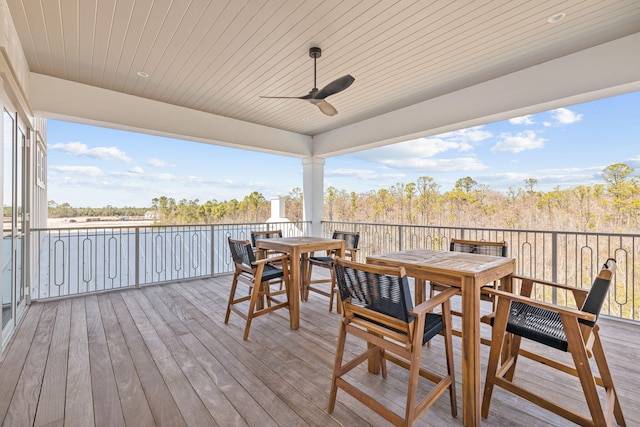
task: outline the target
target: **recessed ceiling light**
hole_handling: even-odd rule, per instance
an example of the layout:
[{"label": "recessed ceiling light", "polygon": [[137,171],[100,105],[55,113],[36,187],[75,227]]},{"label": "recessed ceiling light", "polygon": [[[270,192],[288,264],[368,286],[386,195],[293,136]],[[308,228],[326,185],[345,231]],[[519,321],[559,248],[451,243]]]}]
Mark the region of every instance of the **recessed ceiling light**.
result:
[{"label": "recessed ceiling light", "polygon": [[556,23],[560,21],[565,18],[566,14],[564,13],[556,13],[548,18],[547,22],[550,23]]},{"label": "recessed ceiling light", "polygon": [[142,71],[139,71],[138,70],[137,75],[141,77],[146,78],[150,77],[150,74],[147,73]]}]

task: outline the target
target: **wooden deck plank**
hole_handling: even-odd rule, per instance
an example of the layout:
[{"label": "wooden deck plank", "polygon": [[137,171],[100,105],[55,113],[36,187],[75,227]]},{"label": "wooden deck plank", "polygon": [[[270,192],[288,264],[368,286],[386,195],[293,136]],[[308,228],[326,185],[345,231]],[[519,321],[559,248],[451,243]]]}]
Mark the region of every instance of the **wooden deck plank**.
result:
[{"label": "wooden deck plank", "polygon": [[72,301],[68,299],[59,301],[49,352],[47,359],[42,387],[39,398],[40,402],[36,413],[35,426],[64,426],[65,401],[67,377],[67,372]]},{"label": "wooden deck plank", "polygon": [[[183,289],[188,302],[195,307],[189,312],[194,319],[209,335],[199,334],[198,337],[207,348],[214,349],[221,355],[221,360],[226,360],[225,365],[236,379],[244,384],[246,388],[279,425],[302,425],[307,424],[294,408],[300,404],[297,394],[259,358],[254,356],[248,350],[258,345],[251,341],[242,341],[242,329],[236,328],[230,336],[227,327],[222,327],[222,320],[224,316],[210,310],[209,305],[203,303],[198,293],[193,294],[187,285]],[[216,320],[209,317],[212,313]],[[198,331],[198,326],[192,326]]]},{"label": "wooden deck plank", "polygon": [[116,315],[131,355],[155,421],[157,425],[183,427],[187,425],[151,354],[135,324],[124,301],[123,296],[128,297],[128,293],[121,292],[109,294]]},{"label": "wooden deck plank", "polygon": [[137,299],[139,291],[130,291],[124,300],[140,333],[163,377],[187,425],[217,425],[200,399],[193,389],[171,353],[140,306]]},{"label": "wooden deck plank", "polygon": [[39,323],[40,317],[46,304],[33,304],[30,308],[27,316],[18,328],[13,340],[8,348],[0,365],[0,393],[0,421],[4,421],[11,402],[25,362]]},{"label": "wooden deck plank", "polygon": [[86,297],[87,326],[89,353],[89,361],[91,369],[91,378],[94,414],[96,427],[106,427],[125,426],[124,416],[120,402],[116,380],[110,358],[109,348],[106,339],[104,327],[96,294]]},{"label": "wooden deck plank", "polygon": [[87,325],[87,318],[85,302],[85,298],[80,297],[72,299],[72,304],[68,359],[67,388],[74,391],[66,394],[65,407],[65,420],[68,425],[89,426],[95,426],[91,386],[91,379]]},{"label": "wooden deck plank", "polygon": [[207,347],[200,341],[196,335],[204,336],[208,335],[192,317],[185,312],[185,308],[190,307],[179,294],[165,291],[169,287],[163,287],[159,296],[165,301],[172,301],[172,304],[166,304],[170,307],[179,307],[182,321],[189,329],[190,333],[181,335],[179,338],[184,345],[190,349],[196,359],[222,392],[235,408],[242,411],[242,415],[246,423],[251,426],[267,427],[278,426],[264,409],[243,386],[227,369],[226,360],[219,360],[215,351],[216,347]]},{"label": "wooden deck plank", "polygon": [[[237,379],[229,370],[228,354],[218,351],[223,348],[216,339],[207,331],[190,315],[186,315],[184,319],[186,325],[191,333],[180,336],[180,340],[192,351],[201,365],[215,381],[217,385],[236,409],[242,410],[245,422],[252,426],[270,427],[278,425],[254,397],[251,392],[268,393],[268,388],[261,389],[260,385],[256,385],[253,377],[249,376],[253,381],[250,388],[246,388],[241,378]],[[181,305],[181,310],[186,313],[197,311],[179,292],[176,287],[164,292]]]},{"label": "wooden deck plank", "polygon": [[[227,326],[223,323],[230,277],[169,284],[34,304],[29,309],[0,366],[0,413],[5,425],[60,425],[60,402],[55,389],[65,396],[64,424],[86,426],[125,423],[129,425],[246,425],[263,427],[298,425],[358,425],[387,426],[387,422],[344,393],[339,392],[335,412],[330,416],[326,411],[339,315],[327,311],[327,298],[314,294],[301,307],[300,330],[290,331],[287,311],[281,310],[255,319],[248,342],[241,339],[245,321],[234,315]],[[636,407],[638,377],[640,373],[636,355],[640,350],[640,324],[601,318],[601,335],[628,425],[640,425],[640,409]],[[481,421],[488,426],[569,426],[573,424],[498,388],[494,393],[489,418]],[[530,387],[584,411],[578,384],[547,368],[523,359],[516,377]],[[349,372],[352,379],[396,409],[404,405],[407,372],[390,364],[388,378],[370,374],[365,367]],[[448,399],[440,399],[417,423],[418,427],[461,426],[463,421],[450,415]],[[438,371],[444,369],[441,340],[435,340],[431,347],[425,347],[422,363]],[[460,339],[454,337],[454,351],[457,370],[456,383],[460,387]],[[361,342],[347,342],[346,354],[354,354],[362,348]],[[122,418],[116,418],[104,408],[117,404]],[[485,370],[488,347],[482,347],[481,367]],[[133,414],[134,401],[141,406],[143,414]],[[420,393],[426,393],[431,387],[426,383],[420,386]],[[63,364],[66,356],[66,394]]]},{"label": "wooden deck plank", "polygon": [[46,363],[54,327],[58,303],[45,305],[22,370],[10,406],[3,423],[8,426],[17,425],[32,425],[35,419]]},{"label": "wooden deck plank", "polygon": [[154,426],[154,420],[133,362],[112,305],[108,295],[104,294],[98,297],[100,311],[115,377],[125,422],[129,426]]},{"label": "wooden deck plank", "polygon": [[142,295],[139,291],[136,295],[138,302],[154,326],[158,334],[174,357],[180,368],[213,419],[221,426],[240,426],[246,424],[241,416],[183,343],[178,336],[191,335],[190,331],[181,321],[177,319],[160,298],[155,294],[159,292],[159,287],[144,289]]},{"label": "wooden deck plank", "polygon": [[[326,409],[328,402],[328,392],[330,385],[330,376],[325,373],[330,372],[333,365],[335,344],[328,345],[317,341],[310,343],[309,338],[314,336],[303,329],[294,332],[289,329],[289,321],[286,311],[277,311],[260,319],[252,325],[252,339],[261,344],[256,355],[273,367],[274,371],[285,379],[293,386],[297,388],[297,393],[309,400],[310,403],[322,410]],[[333,416],[345,425],[351,425],[355,423],[362,422],[363,418],[368,422],[380,422],[381,418],[374,414],[367,413],[357,415],[339,403]],[[190,291],[192,294],[205,296],[209,299],[216,300],[217,296],[207,283],[195,283]],[[224,315],[224,310],[214,310],[219,304],[211,305],[210,312],[215,313],[215,317],[222,319]],[[271,333],[273,329],[272,321],[278,323],[278,333]],[[293,353],[285,351],[287,349],[296,349]],[[184,284],[182,288],[189,288],[189,284]],[[303,358],[304,362],[299,360],[296,354]],[[268,321],[264,325],[261,321]],[[331,320],[337,321],[337,317]]]}]

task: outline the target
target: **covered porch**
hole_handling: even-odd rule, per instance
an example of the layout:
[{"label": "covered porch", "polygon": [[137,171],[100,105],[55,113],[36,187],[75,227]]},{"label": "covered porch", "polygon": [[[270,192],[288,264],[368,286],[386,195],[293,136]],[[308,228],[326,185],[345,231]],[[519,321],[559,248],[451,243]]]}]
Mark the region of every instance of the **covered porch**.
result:
[{"label": "covered porch", "polygon": [[[0,368],[0,417],[5,425],[68,425],[97,426],[190,425],[194,426],[295,425],[337,426],[358,425],[385,426],[387,422],[347,395],[339,392],[337,409],[331,416],[326,412],[339,316],[327,310],[327,299],[313,294],[301,308],[301,328],[295,331],[290,330],[286,310],[272,313],[254,321],[248,342],[242,340],[243,320],[234,315],[227,326],[223,322],[231,276],[223,275],[218,277],[150,286],[32,304],[5,356],[5,361]],[[602,318],[601,334],[628,425],[640,425],[640,411],[635,403],[639,368],[633,357],[640,351],[640,335],[637,323]],[[499,389],[494,392],[490,415],[482,424],[490,426],[568,426],[573,424]],[[578,382],[524,359],[518,374],[531,388],[579,411],[586,411],[581,399]],[[387,380],[367,372],[364,367],[351,373],[355,380],[400,410],[405,394],[406,372],[392,365]],[[445,395],[416,424],[423,426],[462,425],[461,415],[452,419]],[[436,338],[431,347],[426,348],[421,362],[444,372],[442,339]],[[457,384],[460,391],[460,339],[454,338]],[[488,347],[482,346],[482,370],[486,368]],[[362,344],[348,341],[348,351],[354,353]],[[424,383],[419,389],[425,394],[431,385]],[[576,387],[576,393],[565,392]]]},{"label": "covered porch", "polygon": [[[293,332],[280,312],[255,322],[250,342],[242,343],[238,319],[223,327],[222,320],[230,278],[224,276],[27,304],[35,283],[38,255],[28,241],[30,230],[46,227],[47,197],[46,154],[46,118],[53,118],[300,158],[303,172],[304,214],[312,235],[322,235],[325,158],[638,90],[640,27],[638,3],[631,0],[604,5],[598,0],[566,2],[569,26],[547,26],[557,10],[524,2],[465,3],[459,10],[456,1],[438,10],[406,2],[387,9],[386,2],[361,2],[352,9],[343,1],[306,2],[287,26],[281,24],[282,11],[291,12],[282,1],[247,2],[245,7],[224,11],[223,22],[235,22],[199,49],[203,34],[224,28],[213,18],[219,9],[197,2],[124,9],[92,1],[80,10],[78,2],[47,3],[0,0],[0,100],[7,119],[2,129],[10,147],[3,180],[5,203],[14,213],[6,232],[13,242],[11,254],[1,256],[23,274],[2,281],[2,297],[8,299],[12,315],[3,323],[0,374],[0,416],[6,425],[76,424],[81,425],[322,425],[384,425],[381,419],[345,398],[331,417],[325,411],[338,315],[328,313],[324,299],[303,304],[301,329]],[[318,44],[332,54],[325,75],[355,74],[358,82],[349,96],[337,104],[340,114],[335,120],[321,115],[310,120],[299,104],[255,103],[261,93],[304,94],[309,88],[308,47]],[[640,423],[634,403],[636,384],[637,324],[603,321],[603,335],[629,424]],[[564,421],[498,392],[487,425],[567,425]],[[391,378],[384,383],[363,371],[357,380],[381,392],[391,402],[402,402],[401,380]],[[436,407],[420,421],[425,425],[461,425],[461,419],[451,419],[445,405]],[[570,397],[556,391],[558,378],[534,371],[531,382],[564,401]],[[282,27],[287,31],[278,44],[271,36]],[[399,24],[391,16],[401,18],[403,33],[395,34]],[[373,38],[368,28],[384,29]],[[438,342],[428,352],[442,350]],[[190,54],[176,61],[179,52]]]}]

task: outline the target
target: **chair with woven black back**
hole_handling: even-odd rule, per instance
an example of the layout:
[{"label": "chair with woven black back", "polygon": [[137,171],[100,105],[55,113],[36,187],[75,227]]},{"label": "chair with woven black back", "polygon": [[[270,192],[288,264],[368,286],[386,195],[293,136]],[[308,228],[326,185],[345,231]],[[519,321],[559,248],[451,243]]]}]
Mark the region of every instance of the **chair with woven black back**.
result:
[{"label": "chair with woven black back", "polygon": [[[258,231],[252,230],[250,236],[252,245],[257,259],[271,258],[283,255],[283,253],[277,251],[262,249],[257,248],[257,240],[262,239],[283,238],[282,230],[276,230]],[[279,285],[279,290],[283,290],[283,284],[281,281]],[[274,260],[272,261],[275,265],[279,266],[279,261]]]},{"label": "chair with woven black back", "polygon": [[[562,285],[556,283],[517,276],[513,277],[522,281],[520,295],[492,289],[488,291],[497,297],[497,309],[493,324],[493,333],[482,405],[482,417],[487,418],[494,386],[499,386],[571,421],[582,426],[610,426],[614,417],[618,425],[626,425],[599,335],[597,321],[608,292],[616,266],[615,259],[608,259],[593,282],[589,290]],[[588,416],[561,405],[558,401],[530,388],[536,385],[525,381],[515,382],[514,377],[518,356],[529,358],[542,364],[579,378],[589,411]],[[548,303],[531,297],[535,285],[539,293],[541,287],[554,288],[572,296],[578,309]],[[560,351],[570,353],[575,366],[520,347],[523,337]],[[597,386],[604,387],[604,405],[600,399]],[[590,362],[591,356],[595,361],[598,373],[594,372]],[[562,393],[571,394],[572,388],[568,387]]]},{"label": "chair with woven black back", "polygon": [[281,253],[272,251],[268,251],[263,249],[257,249],[256,245],[256,241],[260,239],[281,238],[283,237],[282,230],[276,230],[258,231],[252,230],[250,236],[252,245],[255,251],[258,258],[267,258],[268,256],[277,255],[275,256],[281,255]]},{"label": "chair with woven black back", "polygon": [[[450,242],[450,246],[449,250],[458,252],[507,257],[507,244],[505,241],[495,242],[487,241],[465,240],[452,238]],[[435,282],[431,282],[430,287],[430,297],[433,297],[435,291],[441,291],[450,287],[447,285]],[[489,294],[482,291],[480,299],[493,302],[493,297]],[[460,316],[460,312],[453,311],[452,314]],[[494,282],[492,287],[497,288],[498,284]]]},{"label": "chair with woven black back", "polygon": [[[333,267],[333,262],[336,256],[336,250],[328,251],[325,256],[315,256],[309,257],[309,259],[306,271],[306,276],[303,285],[302,299],[306,301],[310,291],[329,297],[329,311],[332,311],[337,290],[335,277]],[[335,230],[332,236],[333,239],[341,239],[345,241],[345,253],[343,257],[356,262],[356,254],[358,249],[359,239],[359,232],[339,231]],[[311,279],[313,266],[329,269],[330,279]],[[316,286],[323,283],[330,284],[330,288]],[[337,311],[340,303],[336,302]]]},{"label": "chair with woven black back", "polygon": [[[266,314],[278,309],[289,307],[288,294],[289,283],[288,260],[288,255],[282,255],[275,257],[257,260],[253,249],[249,241],[234,240],[229,237],[228,241],[232,258],[235,266],[235,271],[232,282],[224,323],[228,323],[230,315],[232,311],[246,320],[243,339],[248,340],[251,323],[253,318]],[[236,297],[236,293],[239,281],[248,285],[250,290],[248,295]],[[284,282],[284,289],[276,291],[271,291],[270,284]],[[279,267],[273,264],[279,262]]]},{"label": "chair with woven black back", "polygon": [[[434,298],[413,307],[405,269],[357,263],[337,258],[334,265],[342,309],[328,408],[329,414],[334,411],[338,388],[343,390],[395,425],[411,425],[444,393],[448,390],[452,416],[456,418],[457,414],[449,300],[457,291],[453,288],[440,293]],[[348,373],[365,361],[369,361],[370,372],[381,371],[384,379],[392,371],[387,370],[387,361],[409,370],[405,414],[399,415],[374,398],[381,390],[366,389],[363,381],[353,381]],[[447,372],[441,375],[420,366],[423,344],[439,333],[443,334]],[[347,336],[363,339],[367,344],[366,351],[343,363]],[[418,395],[426,391],[418,389],[420,377],[436,383],[425,396],[418,401]],[[441,315],[431,312],[437,307],[441,308]],[[403,371],[400,377],[406,378]]]}]

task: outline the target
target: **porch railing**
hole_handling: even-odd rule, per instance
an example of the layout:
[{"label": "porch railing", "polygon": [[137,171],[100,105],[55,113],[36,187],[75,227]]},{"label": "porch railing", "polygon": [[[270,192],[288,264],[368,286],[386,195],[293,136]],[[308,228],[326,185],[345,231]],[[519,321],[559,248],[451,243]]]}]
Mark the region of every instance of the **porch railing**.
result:
[{"label": "porch railing", "polygon": [[[32,260],[35,268],[32,290],[32,299],[42,299],[81,294],[181,280],[194,279],[232,272],[232,267],[226,237],[248,239],[252,230],[282,229],[285,236],[308,235],[310,231],[309,222],[287,222],[282,223],[158,226],[144,226],[31,229],[31,243],[36,246],[37,259]],[[323,222],[324,235],[329,237],[335,229],[360,232],[359,260],[364,261],[368,255],[417,248],[447,250],[451,238],[494,241],[505,240],[508,245],[508,256],[516,258],[517,274],[589,288],[602,262],[612,256],[618,260],[615,278],[603,313],[623,319],[640,320],[640,251],[640,235],[524,230],[418,226],[414,225],[336,222]],[[540,291],[548,301],[564,304],[568,295]]]},{"label": "porch railing", "polygon": [[227,242],[228,236],[237,239],[249,239],[252,230],[282,230],[284,236],[308,235],[309,222],[264,223],[158,226],[88,227],[31,229],[31,244],[37,246],[31,253],[37,253],[37,259],[33,260],[35,271],[32,288],[32,299],[45,299],[174,281],[200,278],[231,272],[233,268]]},{"label": "porch railing", "polygon": [[[603,312],[609,316],[640,321],[640,234],[617,234],[501,229],[488,229],[420,226],[412,225],[335,222],[325,221],[323,225],[324,236],[330,236],[333,230],[360,231],[358,259],[363,262],[368,255],[418,248],[448,250],[450,238],[492,241],[506,241],[508,245],[508,256],[516,259],[517,274],[563,283],[583,288],[589,288],[602,263],[609,257],[617,258],[617,270]],[[545,299],[552,302],[564,304],[569,296],[562,293],[542,293]]]}]

